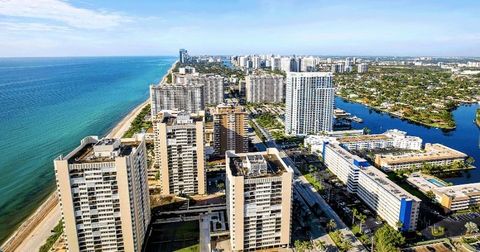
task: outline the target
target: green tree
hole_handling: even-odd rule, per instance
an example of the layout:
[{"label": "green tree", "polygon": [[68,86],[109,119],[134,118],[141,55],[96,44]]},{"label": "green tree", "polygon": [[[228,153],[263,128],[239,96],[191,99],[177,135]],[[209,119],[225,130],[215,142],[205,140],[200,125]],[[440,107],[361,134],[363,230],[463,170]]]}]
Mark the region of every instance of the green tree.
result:
[{"label": "green tree", "polygon": [[475,162],[474,158],[470,156],[466,159],[465,163],[466,162],[469,166],[471,165]]},{"label": "green tree", "polygon": [[335,221],[332,219],[331,218],[327,224],[327,227],[329,231],[334,231],[332,230],[336,229],[337,225]]},{"label": "green tree", "polygon": [[353,208],[352,211],[352,227],[355,223],[355,218],[358,216],[359,212],[356,208]]},{"label": "green tree", "polygon": [[326,243],[324,241],[320,240],[314,240],[313,243],[314,250],[315,249],[319,251],[326,251]]},{"label": "green tree", "polygon": [[471,234],[478,233],[479,231],[478,225],[473,222],[467,222],[465,225],[466,230],[466,234]]},{"label": "green tree", "polygon": [[400,246],[401,246],[405,243],[405,239],[401,233],[400,231],[396,230],[390,226],[386,224],[385,224],[377,230],[374,235],[374,237],[375,251],[380,252],[387,252],[398,251]]},{"label": "green tree", "polygon": [[360,232],[362,232],[362,227],[365,222],[366,222],[367,216],[363,214],[360,214],[358,217],[358,218],[360,222]]},{"label": "green tree", "polygon": [[431,191],[429,191],[425,194],[429,199],[433,201],[434,199],[435,201],[435,197],[436,197],[434,192],[430,190]]}]

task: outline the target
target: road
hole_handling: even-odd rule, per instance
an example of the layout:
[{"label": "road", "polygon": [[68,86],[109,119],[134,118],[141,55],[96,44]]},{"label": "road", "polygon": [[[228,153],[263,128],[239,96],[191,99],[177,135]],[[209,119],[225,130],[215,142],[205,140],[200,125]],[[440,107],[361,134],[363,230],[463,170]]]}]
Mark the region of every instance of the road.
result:
[{"label": "road", "polygon": [[264,136],[266,140],[265,143],[269,148],[276,148],[280,151],[280,155],[284,162],[294,170],[294,190],[299,193],[301,197],[308,201],[315,203],[321,208],[328,218],[332,219],[337,223],[337,228],[341,231],[344,236],[349,237],[352,243],[353,247],[350,251],[367,251],[362,244],[354,235],[332,208],[325,201],[316,190],[307,180],[301,173],[297,168],[295,164],[291,159],[275,141],[269,133],[269,132],[262,127],[253,119],[252,121],[258,128]]}]

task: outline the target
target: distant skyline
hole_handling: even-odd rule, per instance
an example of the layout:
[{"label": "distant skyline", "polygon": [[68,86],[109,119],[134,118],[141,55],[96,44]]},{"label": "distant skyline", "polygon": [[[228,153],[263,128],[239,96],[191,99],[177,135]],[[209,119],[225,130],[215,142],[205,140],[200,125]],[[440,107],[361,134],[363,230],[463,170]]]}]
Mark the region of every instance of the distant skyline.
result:
[{"label": "distant skyline", "polygon": [[185,48],[193,55],[206,54],[225,55],[258,53],[314,55],[409,56],[480,56],[480,1],[411,0],[381,1],[368,0],[362,1],[345,0],[338,3],[334,1],[259,0],[255,1],[193,1],[181,0],[177,1],[75,0],[0,0],[0,57],[35,56],[123,56],[146,55],[177,55],[179,48]]}]

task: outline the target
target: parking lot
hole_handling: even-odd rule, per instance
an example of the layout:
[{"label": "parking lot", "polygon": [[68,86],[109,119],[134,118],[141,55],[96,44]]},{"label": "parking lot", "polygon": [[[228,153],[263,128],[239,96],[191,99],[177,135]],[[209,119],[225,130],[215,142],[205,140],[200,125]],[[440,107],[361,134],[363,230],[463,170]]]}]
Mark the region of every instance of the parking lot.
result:
[{"label": "parking lot", "polygon": [[417,252],[449,252],[453,251],[453,247],[449,244],[445,243],[436,243],[438,244],[433,244],[429,245],[419,246],[412,248],[404,250],[402,251]]},{"label": "parking lot", "polygon": [[[445,237],[450,237],[464,235],[466,231],[465,224],[468,222],[473,222],[480,226],[480,213],[467,213],[463,214],[454,214],[445,218],[442,220],[437,222],[426,228],[421,231],[423,236],[430,239]],[[445,228],[445,235],[438,237],[434,237],[431,233],[431,228],[434,224],[437,227],[441,226]]]}]

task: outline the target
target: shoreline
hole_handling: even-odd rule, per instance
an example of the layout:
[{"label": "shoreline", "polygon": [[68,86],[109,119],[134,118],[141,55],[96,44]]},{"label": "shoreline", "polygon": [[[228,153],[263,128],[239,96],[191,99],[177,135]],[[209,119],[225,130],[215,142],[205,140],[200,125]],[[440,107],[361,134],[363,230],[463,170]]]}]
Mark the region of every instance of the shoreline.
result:
[{"label": "shoreline", "polygon": [[390,116],[398,118],[402,120],[405,120],[411,123],[417,124],[425,127],[432,128],[437,128],[441,130],[451,131],[456,129],[456,125],[453,127],[448,127],[437,125],[431,124],[427,124],[417,120],[402,116],[393,112],[388,111],[383,109],[359,102],[342,96],[336,95],[337,96],[347,102],[360,104],[367,107],[367,108],[375,110],[381,113],[385,113],[389,115]]},{"label": "shoreline", "polygon": [[[9,252],[18,251],[18,248],[22,248],[22,251],[31,251],[39,249],[51,234],[50,232],[58,223],[61,219],[61,215],[54,216],[56,210],[60,209],[59,200],[55,189],[28,217],[24,219],[22,223],[16,228],[0,246],[0,251],[5,252]],[[144,101],[135,107],[114,126],[104,137],[113,138],[121,138],[130,127],[132,122],[145,106],[149,105],[150,97],[149,97]],[[164,83],[167,77],[174,69],[179,60],[176,60],[164,75],[159,83],[160,84]],[[41,243],[39,244],[28,244],[32,237],[42,238]],[[24,248],[21,247],[34,246],[36,247]],[[54,222],[52,226],[52,215]],[[47,216],[51,218],[47,220]],[[51,223],[44,223],[48,221]]]}]

